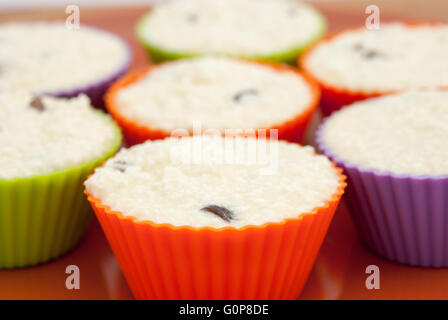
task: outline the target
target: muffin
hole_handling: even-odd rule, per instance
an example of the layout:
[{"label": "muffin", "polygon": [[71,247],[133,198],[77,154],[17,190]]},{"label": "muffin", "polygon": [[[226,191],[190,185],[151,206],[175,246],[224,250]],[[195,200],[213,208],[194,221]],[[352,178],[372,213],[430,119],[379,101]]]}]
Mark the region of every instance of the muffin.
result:
[{"label": "muffin", "polygon": [[294,299],[298,297],[313,264],[345,186],[344,176],[326,157],[315,154],[313,148],[280,141],[238,137],[223,137],[218,135],[175,138],[146,142],[121,151],[93,174],[86,182],[86,193],[133,292],[137,299]]},{"label": "muffin", "polygon": [[448,24],[420,23],[416,24],[397,22],[395,23],[382,23],[380,30],[369,30],[364,27],[346,30],[330,36],[314,46],[302,56],[300,63],[306,73],[319,83],[322,90],[321,107],[324,115],[328,115],[332,112],[354,102],[368,98],[405,90],[432,87],[448,87],[448,44]]},{"label": "muffin", "polygon": [[434,90],[415,90],[367,100],[348,106],[330,116],[319,129],[317,136],[319,148],[345,170],[349,184],[346,197],[354,221],[365,244],[378,255],[397,262],[419,266],[444,267],[448,266],[448,247],[444,245],[448,238],[448,230],[445,222],[448,217],[448,129],[448,91]]},{"label": "muffin", "polygon": [[107,109],[123,129],[126,140],[131,144],[139,143],[149,139],[158,139],[167,137],[180,131],[191,134],[196,131],[217,130],[223,132],[227,130],[239,131],[244,135],[258,134],[263,129],[269,137],[271,129],[278,129],[278,138],[296,142],[301,140],[319,100],[319,91],[316,85],[300,74],[292,67],[221,57],[204,56],[196,58],[184,59],[153,66],[121,78],[118,82],[112,85],[105,98]]},{"label": "muffin", "polygon": [[82,237],[91,213],[89,206],[83,194],[83,182],[96,166],[115,153],[121,143],[121,134],[118,126],[104,113],[91,107],[88,99],[84,94],[72,99],[49,97],[34,97],[27,93],[19,92],[10,93],[0,92],[0,268],[8,268],[30,266],[56,258],[74,247]]},{"label": "muffin", "polygon": [[326,31],[326,20],[315,8],[298,0],[191,0],[171,2],[157,6],[142,18],[137,24],[137,37],[148,52],[152,60],[156,62],[206,54],[219,54],[281,62],[295,64],[298,55],[308,46],[323,36]]},{"label": "muffin", "polygon": [[127,45],[119,38],[111,33],[83,25],[79,30],[70,30],[61,22],[27,22],[25,23],[0,23],[0,91],[26,90],[38,95],[44,94],[61,97],[74,97],[81,93],[88,95],[93,105],[97,107],[104,107],[103,96],[109,85],[127,70],[131,59],[131,52]]}]

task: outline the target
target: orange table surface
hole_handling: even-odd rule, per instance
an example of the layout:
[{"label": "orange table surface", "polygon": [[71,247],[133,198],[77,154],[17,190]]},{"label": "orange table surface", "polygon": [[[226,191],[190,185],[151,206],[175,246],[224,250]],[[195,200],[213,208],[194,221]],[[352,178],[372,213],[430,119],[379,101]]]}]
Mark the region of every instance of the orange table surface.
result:
[{"label": "orange table surface", "polygon": [[[386,261],[377,257],[364,248],[360,244],[344,203],[342,202],[337,212],[300,299],[448,299],[448,269],[415,268]],[[93,218],[83,240],[77,248],[56,261],[30,268],[11,270],[0,270],[0,299],[133,299],[132,294],[111,251],[96,219]],[[134,22],[149,8],[125,8],[89,9],[81,7],[81,28],[83,23],[108,29],[120,35],[130,43],[134,52],[134,60],[130,70],[135,70],[149,63],[142,49],[138,46],[134,34]],[[408,0],[380,0],[375,4],[380,7],[382,20],[402,19],[409,20],[423,20],[434,19],[447,21],[448,2],[441,0],[426,1]],[[318,1],[316,4],[329,19],[331,30],[338,30],[344,27],[363,24],[366,17],[364,10],[370,2],[361,0],[353,1],[334,1]],[[65,19],[66,13],[63,9],[54,11],[12,12],[0,13],[0,21],[32,20],[45,19]],[[364,284],[368,275],[364,272],[369,265],[377,265],[380,271],[380,290],[368,290]],[[67,275],[65,271],[68,265],[77,265],[80,271],[80,290],[68,290],[65,285]]]}]

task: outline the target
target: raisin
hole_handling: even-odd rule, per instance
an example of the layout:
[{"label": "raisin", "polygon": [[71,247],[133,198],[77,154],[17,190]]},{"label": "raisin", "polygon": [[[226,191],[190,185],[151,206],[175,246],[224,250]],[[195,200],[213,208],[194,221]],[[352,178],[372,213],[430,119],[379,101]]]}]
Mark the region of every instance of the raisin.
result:
[{"label": "raisin", "polygon": [[370,49],[372,50],[365,51],[364,53],[364,57],[367,59],[371,59],[376,58],[382,55],[377,51]]},{"label": "raisin", "polygon": [[236,102],[240,102],[245,96],[252,95],[258,95],[258,91],[255,89],[248,89],[240,91],[233,96],[233,101]]},{"label": "raisin", "polygon": [[204,211],[212,213],[216,215],[225,221],[229,223],[230,223],[233,218],[233,212],[226,208],[221,206],[214,205],[211,205],[201,208],[201,211]]},{"label": "raisin", "polygon": [[363,58],[367,59],[371,59],[381,57],[386,57],[386,55],[381,53],[378,51],[374,49],[369,49],[365,47],[364,46],[362,43],[356,43],[353,45],[353,49],[360,52],[361,53]]},{"label": "raisin", "polygon": [[41,112],[45,110],[46,109],[45,106],[42,101],[40,97],[34,97],[30,103],[29,105],[30,107],[35,109]]},{"label": "raisin", "polygon": [[118,171],[124,173],[129,165],[127,162],[120,160],[118,160],[113,162],[113,168]]}]

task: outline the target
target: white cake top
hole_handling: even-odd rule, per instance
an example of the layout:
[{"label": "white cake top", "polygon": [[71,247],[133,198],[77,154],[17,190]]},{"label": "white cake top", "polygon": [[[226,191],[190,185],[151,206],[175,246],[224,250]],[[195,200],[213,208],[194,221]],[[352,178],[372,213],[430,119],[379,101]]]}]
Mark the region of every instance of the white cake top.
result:
[{"label": "white cake top", "polygon": [[322,16],[312,7],[297,0],[184,0],[171,2],[158,6],[147,15],[148,19],[143,28],[143,35],[152,45],[175,52],[190,53],[221,53],[241,55],[268,55],[295,49],[313,40],[324,29],[324,22]]},{"label": "white cake top", "polygon": [[185,60],[179,60],[161,65],[151,69],[149,73],[134,83],[120,90],[116,96],[115,102],[120,112],[124,116],[148,127],[169,130],[182,128],[191,129],[195,123],[199,123],[204,128],[220,129],[225,128],[268,128],[274,125],[279,125],[298,115],[310,106],[312,99],[311,87],[301,75],[292,71],[277,71],[268,66],[222,57],[203,57]]},{"label": "white cake top", "polygon": [[399,23],[382,23],[380,30],[370,30],[362,28],[341,33],[329,41],[323,41],[312,51],[308,59],[306,68],[317,78],[327,84],[352,90],[365,92],[380,91],[380,92],[413,88],[448,85],[448,25],[430,26],[409,26]]},{"label": "white cake top", "polygon": [[6,23],[0,24],[0,90],[26,89],[36,93],[53,93],[67,90],[78,89],[104,80],[118,72],[125,64],[128,58],[128,50],[123,41],[109,33],[81,25],[79,30],[69,30],[64,23],[54,22],[31,22],[29,23]]},{"label": "white cake top", "polygon": [[[270,222],[280,222],[288,218],[295,218],[320,206],[324,205],[336,195],[340,186],[340,180],[336,170],[326,157],[315,154],[313,148],[284,142],[268,142],[264,147],[257,146],[257,140],[253,138],[247,139],[242,138],[226,139],[221,137],[207,138],[197,136],[179,139],[171,138],[163,140],[149,141],[128,149],[122,149],[115,157],[108,160],[105,167],[99,168],[85,183],[89,193],[113,210],[143,220],[174,225],[199,227],[208,226],[216,228],[230,226],[238,228],[248,225],[260,225]],[[249,158],[254,154],[247,150],[255,150],[258,155],[252,163]],[[218,211],[222,213],[222,218],[210,211]],[[263,172],[267,167],[276,168],[269,172]],[[277,166],[272,165],[277,160]]]},{"label": "white cake top", "polygon": [[366,168],[401,174],[438,176],[448,174],[448,91],[413,91],[364,101],[342,109],[332,115],[326,123],[323,134],[324,142],[332,153],[353,164]]},{"label": "white cake top", "polygon": [[40,99],[33,99],[30,95],[22,93],[0,93],[0,179],[6,179],[47,174],[77,166],[101,157],[113,147],[113,143],[117,143],[117,129],[110,118],[101,112],[91,108],[89,100],[84,94],[70,100],[60,98],[44,97]]}]

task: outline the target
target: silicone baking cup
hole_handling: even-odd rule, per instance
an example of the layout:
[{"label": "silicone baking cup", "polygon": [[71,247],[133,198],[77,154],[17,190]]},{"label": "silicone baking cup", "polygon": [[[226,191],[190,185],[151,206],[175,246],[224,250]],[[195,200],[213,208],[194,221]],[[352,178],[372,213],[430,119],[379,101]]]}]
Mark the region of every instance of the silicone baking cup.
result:
[{"label": "silicone baking cup", "polygon": [[[320,20],[320,24],[313,35],[306,42],[298,44],[292,48],[288,50],[276,52],[261,55],[254,53],[253,55],[235,54],[230,54],[223,52],[218,54],[242,58],[291,64],[296,64],[298,56],[303,52],[311,45],[323,37],[327,30],[327,22],[324,16],[319,13],[316,13]],[[183,52],[165,49],[162,47],[155,44],[145,37],[145,30],[150,19],[150,13],[148,13],[139,20],[136,26],[136,31],[137,37],[140,43],[146,51],[151,61],[158,63],[164,61],[198,56],[211,53],[203,52]]]},{"label": "silicone baking cup", "polygon": [[98,28],[89,26],[89,28],[113,35],[117,40],[119,40],[127,51],[126,58],[120,66],[118,66],[116,70],[112,70],[109,76],[99,79],[95,82],[71,89],[59,91],[48,91],[43,93],[39,93],[39,95],[49,95],[57,97],[61,97],[70,98],[78,96],[80,94],[86,94],[90,98],[91,104],[95,107],[102,109],[105,109],[105,106],[103,98],[109,86],[119,78],[125,74],[129,67],[131,63],[132,59],[132,52],[130,48],[125,41],[109,32],[103,30]]},{"label": "silicone baking cup", "polygon": [[120,130],[117,125],[110,120],[116,131],[116,136],[109,149],[100,157],[84,164],[61,171],[45,175],[8,179],[0,179],[0,268],[9,268],[30,266],[49,261],[58,257],[75,247],[82,237],[91,215],[91,209],[83,193],[83,182],[92,171],[115,153],[120,146],[122,138]]},{"label": "silicone baking cup", "polygon": [[157,224],[150,221],[142,221],[113,210],[85,191],[132,291],[137,299],[296,299],[306,281],[345,187],[345,178],[340,169],[335,167],[339,176],[339,186],[333,196],[321,206],[308,213],[304,213],[293,219],[287,219],[279,223],[267,223],[261,226],[247,226],[240,229],[228,227],[218,229],[209,227],[197,228],[186,226],[179,227],[168,224]]},{"label": "silicone baking cup", "polygon": [[325,144],[323,136],[326,121],[317,129],[316,140],[319,149],[343,169],[348,179],[348,185],[345,198],[352,218],[357,228],[362,242],[376,254],[389,260],[414,266],[435,267],[448,267],[448,175],[442,176],[430,176],[426,175],[416,176],[383,172],[354,165],[334,154]]},{"label": "silicone baking cup", "polygon": [[[147,67],[142,70],[131,73],[121,78],[110,87],[105,96],[106,109],[121,127],[126,141],[130,146],[141,143],[147,140],[163,139],[171,136],[171,132],[162,129],[149,127],[127,117],[121,113],[119,108],[116,103],[116,96],[120,90],[136,82],[156,68],[164,64],[154,65]],[[318,86],[310,79],[303,75],[312,93],[312,100],[308,106],[293,118],[283,123],[267,128],[267,136],[270,129],[278,129],[278,138],[292,142],[301,142],[314,112],[317,109],[320,97],[320,91]],[[272,69],[278,72],[282,72],[291,71],[300,74],[298,70],[292,67],[280,64],[262,62],[251,60],[243,60],[249,63],[255,63]]]},{"label": "silicone baking cup", "polygon": [[[366,27],[362,26],[363,27],[350,28],[331,34],[313,45],[302,54],[298,59],[298,64],[301,68],[304,74],[315,81],[319,85],[322,94],[321,96],[320,107],[323,115],[328,116],[333,112],[339,110],[343,107],[351,104],[355,102],[388,94],[396,93],[398,91],[380,91],[376,90],[364,91],[353,90],[341,86],[329,84],[325,82],[325,79],[321,79],[315,75],[312,70],[308,67],[308,60],[318,46],[326,42],[329,42],[341,35],[347,32],[359,29],[363,29]],[[436,26],[441,24],[439,23],[434,23],[404,22],[408,27],[427,26]]]}]

